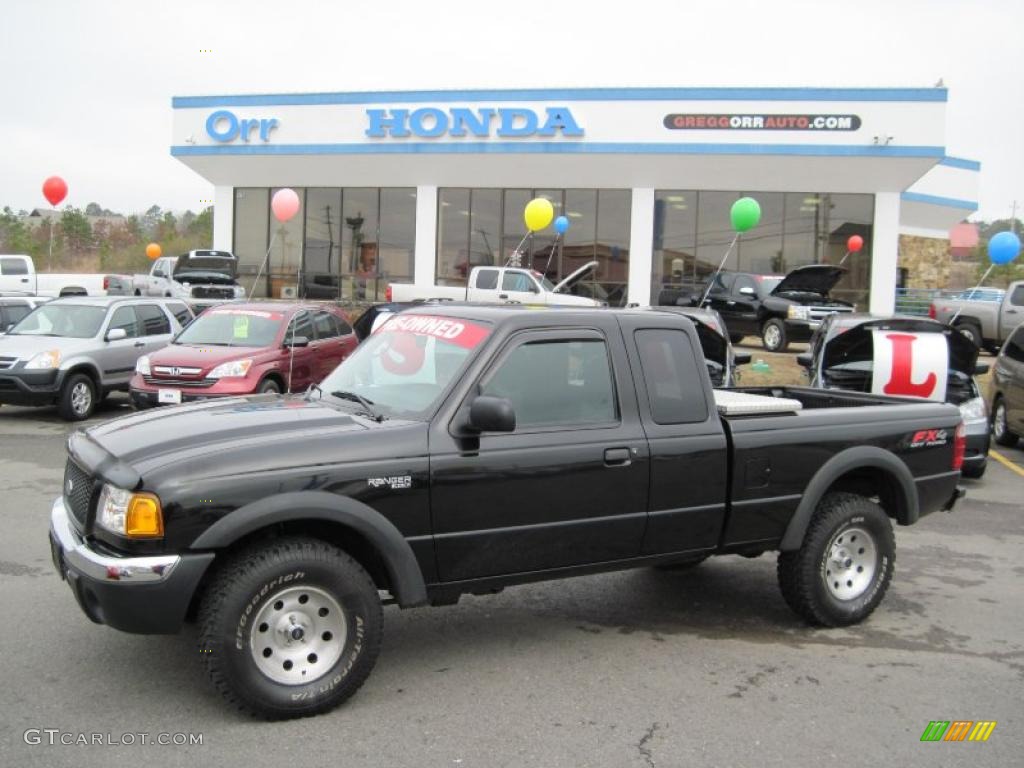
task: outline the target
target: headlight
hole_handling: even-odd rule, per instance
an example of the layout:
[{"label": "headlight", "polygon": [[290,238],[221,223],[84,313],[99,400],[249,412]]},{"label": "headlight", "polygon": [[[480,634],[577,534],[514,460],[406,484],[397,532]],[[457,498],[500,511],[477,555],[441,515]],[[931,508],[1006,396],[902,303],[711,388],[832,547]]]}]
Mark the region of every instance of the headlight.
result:
[{"label": "headlight", "polygon": [[987,411],[984,400],[980,397],[976,397],[965,402],[959,405],[959,409],[964,422],[970,422],[987,421]]},{"label": "headlight", "polygon": [[132,492],[105,483],[99,497],[97,509],[97,523],[115,534],[136,538],[162,537],[164,532],[161,506],[158,498],[153,494]]},{"label": "headlight", "polygon": [[243,359],[222,364],[213,369],[206,377],[210,378],[242,377],[246,376],[252,364],[252,359]]},{"label": "headlight", "polygon": [[810,319],[810,308],[805,306],[793,305],[789,305],[787,312],[787,317],[791,319],[808,320]]},{"label": "headlight", "polygon": [[41,369],[54,369],[60,366],[61,355],[59,350],[49,350],[37,354],[30,359],[26,364],[25,368],[38,370]]},{"label": "headlight", "polygon": [[235,286],[235,298],[245,298],[245,290],[243,286]]},{"label": "headlight", "polygon": [[136,373],[144,375],[150,375],[151,373],[150,359],[146,354],[137,359],[135,369]]}]

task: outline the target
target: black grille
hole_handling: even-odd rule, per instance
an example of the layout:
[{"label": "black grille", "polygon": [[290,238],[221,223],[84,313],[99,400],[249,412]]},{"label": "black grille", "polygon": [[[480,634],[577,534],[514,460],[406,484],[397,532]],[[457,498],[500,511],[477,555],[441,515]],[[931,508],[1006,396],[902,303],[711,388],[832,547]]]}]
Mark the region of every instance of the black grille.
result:
[{"label": "black grille", "polygon": [[85,525],[93,493],[93,478],[69,459],[67,463],[64,478],[64,499],[71,513],[80,524]]},{"label": "black grille", "polygon": [[206,286],[197,286],[192,288],[192,298],[234,298],[234,288],[230,287],[222,288]]},{"label": "black grille", "polygon": [[159,377],[144,375],[144,380],[147,384],[155,386],[182,387],[209,387],[218,381],[218,379],[205,378],[203,379],[185,379],[166,377]]}]

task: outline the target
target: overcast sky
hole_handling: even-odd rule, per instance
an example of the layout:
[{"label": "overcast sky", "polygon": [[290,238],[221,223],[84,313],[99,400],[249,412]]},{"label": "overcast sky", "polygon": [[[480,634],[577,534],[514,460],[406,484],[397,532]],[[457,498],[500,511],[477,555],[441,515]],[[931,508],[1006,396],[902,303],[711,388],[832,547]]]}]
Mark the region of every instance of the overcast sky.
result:
[{"label": "overcast sky", "polygon": [[69,203],[82,207],[92,201],[122,212],[141,211],[154,203],[175,209],[199,209],[212,195],[212,186],[169,155],[172,95],[407,89],[617,86],[827,86],[931,87],[941,77],[949,89],[946,153],[982,161],[979,219],[1008,218],[1015,197],[1024,210],[1024,57],[1018,35],[1024,24],[1022,0],[860,0],[845,2],[782,0],[581,2],[577,0],[498,2],[491,0],[377,0],[373,2],[243,1],[4,0],[0,7],[0,139],[0,205],[29,209],[45,203],[40,190],[44,177],[58,173],[70,183]]}]

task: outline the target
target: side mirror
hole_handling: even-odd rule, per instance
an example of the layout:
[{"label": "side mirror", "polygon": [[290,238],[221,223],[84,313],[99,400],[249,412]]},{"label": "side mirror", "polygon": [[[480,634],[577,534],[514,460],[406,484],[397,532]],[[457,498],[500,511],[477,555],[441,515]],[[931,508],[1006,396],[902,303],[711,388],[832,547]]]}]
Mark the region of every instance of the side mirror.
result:
[{"label": "side mirror", "polygon": [[302,336],[294,336],[290,341],[286,341],[285,344],[286,347],[308,347],[310,341],[308,337]]},{"label": "side mirror", "polygon": [[739,289],[739,293],[745,296],[752,297],[756,297],[756,291],[752,288],[748,286],[744,286]]},{"label": "side mirror", "polygon": [[113,341],[122,340],[127,338],[127,332],[122,328],[112,328],[106,333],[105,340],[109,342]]},{"label": "side mirror", "polygon": [[974,370],[975,375],[982,375],[989,372],[990,368],[990,363],[977,363]]},{"label": "side mirror", "polygon": [[516,424],[515,414],[510,400],[492,396],[478,396],[471,405],[469,417],[470,426],[475,430],[481,432],[511,432],[515,430]]},{"label": "side mirror", "polygon": [[747,352],[739,352],[733,354],[733,365],[745,365],[751,363],[752,357],[751,353]]},{"label": "side mirror", "polygon": [[813,360],[811,354],[807,352],[797,354],[796,361],[799,366],[808,369],[812,367]]}]

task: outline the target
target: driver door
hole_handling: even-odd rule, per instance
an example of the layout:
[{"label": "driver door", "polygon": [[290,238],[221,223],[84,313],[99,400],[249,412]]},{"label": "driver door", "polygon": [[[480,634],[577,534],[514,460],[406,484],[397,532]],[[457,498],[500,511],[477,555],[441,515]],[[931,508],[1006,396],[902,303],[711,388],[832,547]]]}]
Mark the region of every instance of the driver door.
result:
[{"label": "driver door", "polygon": [[755,335],[760,332],[757,319],[757,310],[760,303],[755,282],[749,275],[737,275],[733,283],[731,293],[725,300],[727,310],[723,316],[730,333],[742,333],[748,335]]},{"label": "driver door", "polygon": [[535,303],[539,294],[539,289],[533,279],[524,271],[512,269],[505,269],[502,274],[500,287],[498,295],[499,300],[526,304]]},{"label": "driver door", "polygon": [[[135,306],[123,305],[115,309],[102,333],[102,346],[96,353],[96,358],[102,369],[101,373],[105,385],[126,386],[134,371],[137,358],[144,352],[145,342],[140,336],[139,323]],[[107,334],[114,329],[124,329],[127,338],[111,341],[106,340]]]}]

